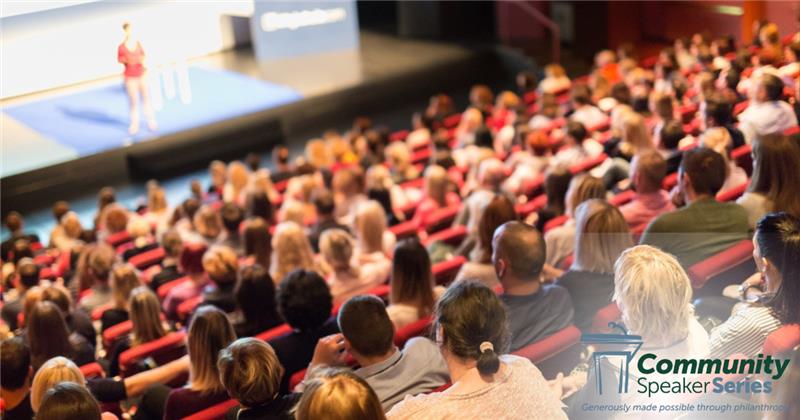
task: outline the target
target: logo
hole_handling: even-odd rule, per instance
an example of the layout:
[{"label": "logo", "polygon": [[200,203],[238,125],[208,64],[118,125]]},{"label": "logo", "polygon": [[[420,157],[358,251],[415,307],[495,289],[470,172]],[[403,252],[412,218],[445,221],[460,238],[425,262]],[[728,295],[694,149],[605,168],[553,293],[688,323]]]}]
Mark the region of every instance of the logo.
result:
[{"label": "logo", "polygon": [[618,393],[627,393],[630,368],[630,364],[636,354],[643,344],[642,337],[638,335],[629,335],[625,329],[620,325],[612,322],[608,326],[621,330],[623,334],[583,334],[581,338],[581,343],[586,346],[597,347],[601,349],[592,352],[592,357],[595,368],[595,376],[598,394],[603,395],[603,387],[601,371],[599,368],[599,363],[602,359],[621,358],[623,362],[620,365],[618,389]]}]

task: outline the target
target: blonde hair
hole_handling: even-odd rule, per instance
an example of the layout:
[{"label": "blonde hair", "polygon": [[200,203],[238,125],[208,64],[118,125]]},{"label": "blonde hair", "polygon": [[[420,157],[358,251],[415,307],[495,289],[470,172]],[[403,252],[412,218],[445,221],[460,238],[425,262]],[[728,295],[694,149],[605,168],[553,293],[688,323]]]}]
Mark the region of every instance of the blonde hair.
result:
[{"label": "blonde hair", "polygon": [[379,164],[370,166],[366,173],[366,189],[391,189],[394,184],[391,178],[390,172],[386,166]]},{"label": "blonde hair", "polygon": [[61,217],[60,223],[63,228],[65,233],[69,238],[73,239],[77,239],[81,236],[83,229],[81,222],[76,212],[72,211],[69,211]]},{"label": "blonde hair", "polygon": [[306,209],[302,202],[293,199],[284,202],[279,211],[279,220],[283,222],[293,222],[303,226],[305,222]]},{"label": "blonde hair", "polygon": [[293,222],[284,222],[277,225],[274,236],[272,240],[272,246],[273,250],[271,267],[273,268],[272,277],[276,282],[280,282],[287,274],[296,269],[316,270],[317,268],[314,262],[313,252],[308,238],[301,226]]},{"label": "blonde hair", "polygon": [[166,195],[164,189],[160,187],[155,187],[148,190],[148,201],[147,210],[150,212],[160,212],[166,210],[167,206]]},{"label": "blonde hair", "polygon": [[39,369],[34,376],[30,391],[30,402],[32,410],[36,412],[39,410],[42,400],[47,391],[59,383],[64,382],[72,382],[85,387],[85,379],[80,370],[73,361],[61,356],[57,356],[46,361]]},{"label": "blonde hair", "polygon": [[621,309],[623,322],[629,329],[631,333],[641,335],[647,347],[667,347],[685,339],[689,332],[689,324],[693,318],[694,312],[691,304],[692,290],[689,278],[675,257],[654,247],[646,245],[638,245],[624,251],[614,265],[615,281],[615,289],[613,299]]},{"label": "blonde hair", "polygon": [[518,96],[514,93],[510,91],[502,91],[498,96],[496,100],[497,107],[502,107],[506,109],[515,109],[519,106],[520,100]]},{"label": "blonde hair", "polygon": [[576,210],[576,239],[574,268],[578,270],[600,273],[614,273],[614,263],[622,252],[634,244],[627,224],[623,216],[618,209],[604,200],[596,199],[590,199],[579,205]]},{"label": "blonde hair", "polygon": [[576,208],[582,203],[587,200],[595,198],[600,199],[605,199],[606,191],[603,181],[599,178],[585,174],[581,174],[571,178],[565,199],[566,211],[568,215],[574,216]]},{"label": "blonde hair", "polygon": [[277,397],[281,380],[284,374],[284,370],[273,349],[267,342],[249,337],[238,339],[220,352],[217,364],[221,381],[231,398],[236,399],[244,408],[255,407],[271,401]]},{"label": "blonde hair", "polygon": [[148,221],[141,217],[136,216],[130,218],[127,224],[127,230],[131,237],[136,238],[143,238],[148,236],[151,232],[151,227]]},{"label": "blonde hair", "polygon": [[625,113],[622,123],[622,141],[626,146],[628,154],[632,156],[644,150],[653,149],[654,147],[650,134],[644,119],[641,115],[635,112]]},{"label": "blonde hair", "polygon": [[446,205],[446,201],[448,182],[448,177],[447,172],[443,167],[436,165],[432,165],[427,168],[424,173],[424,186],[426,195],[436,201],[439,205],[443,207]]},{"label": "blonde hair", "polygon": [[146,286],[141,286],[132,290],[128,302],[129,312],[129,316],[132,323],[131,340],[133,345],[137,345],[158,339],[166,335],[166,331],[163,326],[161,319],[161,310],[159,301],[155,294]]},{"label": "blonde hair", "polygon": [[233,189],[233,193],[234,201],[244,189],[247,185],[249,180],[250,172],[246,165],[239,161],[233,161],[228,165],[227,172],[227,177]]},{"label": "blonde hair", "polygon": [[387,219],[386,214],[382,206],[376,200],[369,200],[358,205],[355,220],[355,225],[356,237],[360,246],[360,251],[364,253],[383,252],[383,236],[387,226]]},{"label": "blonde hair", "polygon": [[232,326],[225,313],[213,306],[207,305],[199,308],[193,317],[188,332],[187,347],[191,365],[190,374],[189,388],[204,394],[216,393],[224,390],[217,367],[217,359],[218,353],[236,339],[236,335]]},{"label": "blonde hair", "polygon": [[121,264],[114,268],[111,273],[111,286],[114,303],[117,308],[128,310],[128,300],[132,290],[141,285],[136,269],[130,264]]},{"label": "blonde hair", "polygon": [[222,221],[219,212],[207,205],[204,205],[196,212],[193,219],[193,223],[197,232],[198,233],[205,238],[212,239],[217,238],[222,231]]},{"label": "blonde hair", "polygon": [[546,77],[558,78],[559,77],[566,77],[566,71],[560,64],[552,63],[545,66],[544,71]]},{"label": "blonde hair", "polygon": [[418,174],[411,161],[411,152],[408,146],[403,142],[394,142],[385,148],[385,154],[392,168],[397,172],[401,174],[406,178],[415,178]]},{"label": "blonde hair", "polygon": [[307,142],[305,149],[305,156],[308,162],[316,168],[320,169],[329,167],[333,161],[333,156],[325,141],[318,139],[314,139]]},{"label": "blonde hair", "polygon": [[732,139],[727,129],[723,127],[714,127],[706,130],[701,137],[701,145],[717,152],[725,159],[726,164],[730,162],[730,155],[733,145]]},{"label": "blonde hair", "polygon": [[319,242],[320,251],[328,264],[335,270],[347,270],[357,272],[356,268],[350,263],[353,255],[354,242],[352,238],[348,233],[341,229],[336,228],[334,229],[328,229],[323,232],[320,237]]},{"label": "blonde hair", "polygon": [[205,253],[202,258],[202,263],[204,271],[209,275],[209,278],[219,285],[224,284],[230,284],[235,283],[238,270],[238,258],[235,252],[230,248],[226,246],[214,246]]},{"label": "blonde hair", "polygon": [[379,399],[370,386],[362,379],[349,370],[339,369],[323,369],[315,379],[307,382],[302,396],[296,408],[295,415],[298,420],[324,419],[333,420],[366,419],[381,420],[386,418]]},{"label": "blonde hair", "polygon": [[342,194],[347,197],[351,197],[363,192],[363,173],[358,168],[342,168],[333,175],[332,182],[332,188],[334,192]]}]

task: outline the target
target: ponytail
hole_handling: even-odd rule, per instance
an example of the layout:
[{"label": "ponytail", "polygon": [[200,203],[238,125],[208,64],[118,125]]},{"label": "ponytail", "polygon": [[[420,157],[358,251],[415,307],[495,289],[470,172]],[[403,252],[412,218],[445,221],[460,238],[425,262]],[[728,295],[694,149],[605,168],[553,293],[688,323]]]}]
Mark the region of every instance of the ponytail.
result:
[{"label": "ponytail", "polygon": [[484,340],[480,347],[480,354],[477,361],[477,369],[481,375],[490,375],[494,374],[499,370],[500,362],[498,355],[495,353],[493,343]]}]

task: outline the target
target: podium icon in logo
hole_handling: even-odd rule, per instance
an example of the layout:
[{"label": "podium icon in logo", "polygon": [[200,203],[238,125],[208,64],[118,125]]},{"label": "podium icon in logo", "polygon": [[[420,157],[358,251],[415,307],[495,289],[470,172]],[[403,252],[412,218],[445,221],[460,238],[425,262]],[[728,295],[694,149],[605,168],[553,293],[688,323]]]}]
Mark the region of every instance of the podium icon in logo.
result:
[{"label": "podium icon in logo", "polygon": [[622,362],[620,365],[618,393],[628,393],[629,366],[635,355],[641,347],[643,343],[641,336],[637,335],[629,335],[621,326],[611,323],[610,326],[618,328],[622,330],[623,334],[583,334],[581,338],[581,343],[587,346],[600,347],[601,349],[593,352],[592,357],[595,367],[595,371],[597,387],[597,392],[602,396],[602,376],[599,367],[599,363],[602,359],[617,358],[621,358]]}]

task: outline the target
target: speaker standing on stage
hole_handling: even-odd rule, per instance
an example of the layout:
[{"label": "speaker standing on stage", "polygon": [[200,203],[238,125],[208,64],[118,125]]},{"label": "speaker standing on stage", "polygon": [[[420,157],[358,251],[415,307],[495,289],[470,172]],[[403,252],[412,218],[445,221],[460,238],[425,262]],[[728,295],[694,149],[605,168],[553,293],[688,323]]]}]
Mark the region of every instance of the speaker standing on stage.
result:
[{"label": "speaker standing on stage", "polygon": [[138,132],[139,128],[140,113],[139,106],[139,96],[141,93],[141,106],[148,121],[148,128],[153,132],[157,127],[150,101],[146,82],[144,62],[145,54],[140,42],[132,34],[130,22],[123,23],[123,29],[125,33],[125,38],[118,48],[118,61],[125,66],[124,76],[126,92],[128,96],[130,107],[130,117],[129,134],[134,135]]}]

